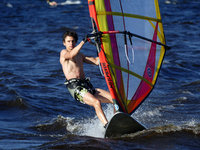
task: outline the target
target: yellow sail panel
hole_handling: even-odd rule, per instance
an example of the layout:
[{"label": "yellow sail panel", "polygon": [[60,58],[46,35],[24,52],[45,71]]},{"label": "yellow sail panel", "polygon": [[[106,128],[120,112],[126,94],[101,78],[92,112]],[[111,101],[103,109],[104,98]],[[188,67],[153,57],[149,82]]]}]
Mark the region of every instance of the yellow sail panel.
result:
[{"label": "yellow sail panel", "polygon": [[[102,15],[99,15],[99,12],[105,12],[105,6],[104,1],[100,0],[101,1],[95,1],[95,5],[97,16],[97,18],[100,32],[101,31],[109,31],[108,24],[108,19],[106,14]],[[110,40],[110,35],[108,34],[104,34],[101,39],[103,47],[103,49],[106,54],[107,61],[111,63],[114,63],[112,48],[112,44]],[[120,88],[120,89],[117,88],[116,77],[115,69],[113,68],[112,70],[110,69],[112,73],[111,76],[112,77],[116,92],[118,99],[122,104],[123,99],[126,99],[125,96],[124,88]],[[123,86],[123,84],[120,85]],[[111,69],[111,66],[110,67]]]}]

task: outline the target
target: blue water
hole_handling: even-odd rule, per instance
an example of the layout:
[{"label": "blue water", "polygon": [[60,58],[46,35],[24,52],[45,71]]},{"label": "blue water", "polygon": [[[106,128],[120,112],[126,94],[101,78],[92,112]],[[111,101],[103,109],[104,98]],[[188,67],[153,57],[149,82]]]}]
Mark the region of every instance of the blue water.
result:
[{"label": "blue water", "polygon": [[[161,12],[167,44],[172,48],[167,51],[157,83],[154,90],[147,99],[132,116],[145,125],[148,129],[144,131],[127,135],[113,139],[103,139],[104,130],[92,107],[76,102],[71,96],[64,85],[64,77],[61,66],[59,62],[59,53],[64,47],[62,44],[62,34],[68,29],[74,29],[79,35],[79,43],[86,34],[90,33],[92,29],[86,0],[81,0],[81,4],[77,5],[60,5],[56,7],[51,7],[47,5],[45,0],[5,0],[0,2],[0,91],[0,148],[3,149],[110,149],[178,149],[182,149],[187,150],[200,148],[200,68],[200,15],[199,11],[200,7],[200,0],[159,0]],[[85,65],[85,69],[86,75],[91,77],[91,80],[95,87],[99,87],[108,90],[104,79],[101,75],[98,67],[89,65]],[[88,43],[82,49],[83,53],[92,56],[96,56],[96,48]],[[108,120],[113,114],[113,109],[111,105],[102,105]],[[64,1],[58,0],[59,3]]]}]

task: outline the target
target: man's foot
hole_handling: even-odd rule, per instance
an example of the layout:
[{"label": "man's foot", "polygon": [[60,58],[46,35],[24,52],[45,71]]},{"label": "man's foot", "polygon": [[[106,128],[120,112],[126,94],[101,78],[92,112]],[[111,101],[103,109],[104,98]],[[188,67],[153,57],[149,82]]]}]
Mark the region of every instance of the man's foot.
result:
[{"label": "man's foot", "polygon": [[107,122],[104,126],[105,130],[107,128],[108,124]]}]

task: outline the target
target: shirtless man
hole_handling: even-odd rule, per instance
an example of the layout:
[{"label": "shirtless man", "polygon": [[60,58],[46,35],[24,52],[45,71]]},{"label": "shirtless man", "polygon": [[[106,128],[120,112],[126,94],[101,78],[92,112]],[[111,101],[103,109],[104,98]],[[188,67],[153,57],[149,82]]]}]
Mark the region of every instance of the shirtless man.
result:
[{"label": "shirtless man", "polygon": [[101,104],[102,103],[113,103],[110,93],[102,89],[96,88],[95,90],[94,88],[90,82],[90,78],[85,78],[85,75],[83,67],[83,62],[86,63],[91,64],[98,65],[99,63],[98,57],[94,58],[95,57],[88,57],[81,53],[80,52],[80,51],[82,47],[87,41],[86,37],[76,46],[77,41],[78,37],[76,33],[72,31],[67,31],[63,36],[63,43],[66,48],[61,51],[60,56],[60,62],[62,66],[63,71],[66,78],[66,82],[65,83],[69,91],[74,98],[82,103],[87,104],[94,107],[95,110],[97,115],[100,120],[104,125],[105,128],[108,122],[102,109]]}]

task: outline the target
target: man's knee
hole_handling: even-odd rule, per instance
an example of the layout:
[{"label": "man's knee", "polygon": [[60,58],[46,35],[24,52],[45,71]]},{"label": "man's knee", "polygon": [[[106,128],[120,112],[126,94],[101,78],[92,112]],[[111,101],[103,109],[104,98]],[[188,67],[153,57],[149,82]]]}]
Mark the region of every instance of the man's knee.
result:
[{"label": "man's knee", "polygon": [[95,99],[93,104],[95,108],[96,107],[101,107],[101,102],[97,99]]}]

